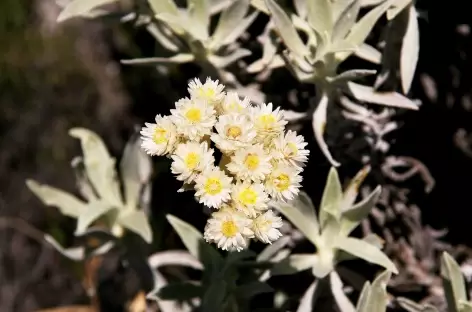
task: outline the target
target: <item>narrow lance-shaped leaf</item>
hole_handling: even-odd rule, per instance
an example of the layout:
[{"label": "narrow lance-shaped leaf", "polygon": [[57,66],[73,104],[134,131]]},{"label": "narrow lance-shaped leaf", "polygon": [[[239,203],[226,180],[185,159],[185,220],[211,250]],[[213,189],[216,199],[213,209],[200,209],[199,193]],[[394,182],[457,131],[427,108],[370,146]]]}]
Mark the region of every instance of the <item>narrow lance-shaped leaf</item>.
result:
[{"label": "narrow lance-shaped leaf", "polygon": [[358,100],[370,103],[383,105],[393,107],[409,109],[414,110],[418,110],[418,105],[403,95],[396,92],[377,92],[371,87],[366,86],[354,83],[355,82],[348,82],[347,84],[349,92]]},{"label": "narrow lance-shaped leaf", "polygon": [[403,39],[401,53],[400,62],[400,66],[401,80],[403,92],[405,95],[410,90],[416,69],[417,64],[419,55],[419,31],[416,8],[411,4],[408,9],[409,11],[408,25]]},{"label": "narrow lance-shaped leaf", "polygon": [[327,214],[330,214],[336,218],[338,218],[341,212],[340,209],[342,198],[342,189],[341,185],[337,171],[334,167],[331,167],[327,178],[322,197],[320,207],[319,217],[322,228],[327,220]]},{"label": "narrow lance-shaped leaf", "polygon": [[228,34],[221,42],[222,45],[228,45],[236,41],[246,30],[252,23],[254,21],[258,14],[258,12],[254,12],[244,18],[243,18],[237,26],[233,28],[233,31]]},{"label": "narrow lance-shaped leaf", "polygon": [[264,0],[251,0],[251,5],[258,10],[268,15],[270,15],[269,9],[267,7]]},{"label": "narrow lance-shaped leaf", "polygon": [[367,165],[363,167],[349,183],[344,192],[341,210],[343,212],[349,209],[354,203],[358,195],[359,189],[360,187],[371,170],[371,165]]},{"label": "narrow lance-shaped leaf", "polygon": [[356,306],[356,312],[368,312],[366,305],[367,305],[368,299],[371,289],[371,285],[369,281],[366,281],[364,284],[358,299]]},{"label": "narrow lance-shaped leaf", "polygon": [[308,287],[300,301],[300,303],[296,311],[297,312],[312,312],[315,291],[316,291],[318,285],[318,281],[316,280]]},{"label": "narrow lance-shaped leaf", "polygon": [[351,254],[368,262],[373,263],[379,265],[396,274],[399,272],[393,263],[382,251],[368,243],[364,241],[355,238],[347,237],[343,238],[339,238],[337,242],[337,247]]},{"label": "narrow lance-shaped leaf", "polygon": [[85,248],[81,246],[80,247],[64,248],[51,236],[47,234],[44,237],[45,241],[49,243],[52,247],[66,257],[72,260],[76,261],[80,261],[84,259],[85,257]]},{"label": "narrow lance-shaped leaf", "polygon": [[194,55],[187,53],[180,53],[168,58],[162,57],[157,57],[141,58],[125,60],[121,60],[121,63],[127,65],[135,65],[154,66],[158,64],[172,64],[170,63],[181,64],[191,62],[194,60]]},{"label": "narrow lance-shaped leaf", "polygon": [[330,0],[313,0],[311,1],[306,1],[308,12],[308,21],[313,28],[320,34],[326,34],[330,39],[332,34],[333,28],[333,16],[332,5]]},{"label": "narrow lance-shaped leaf", "polygon": [[343,288],[343,284],[337,272],[334,271],[330,273],[330,282],[331,292],[333,295],[336,303],[338,307],[341,312],[355,312],[355,308],[351,301],[349,299],[344,292]]},{"label": "narrow lance-shaped leaf", "polygon": [[361,79],[368,76],[374,75],[378,72],[375,70],[363,70],[355,69],[353,70],[349,70],[345,71],[338,75],[333,77],[328,77],[328,80],[331,84],[340,85],[344,84],[350,81]]},{"label": "narrow lance-shaped leaf", "polygon": [[62,10],[57,19],[57,22],[62,22],[71,18],[80,17],[86,14],[90,11],[96,8],[118,1],[116,0],[73,0],[67,4],[65,8]]},{"label": "narrow lance-shaped leaf", "polygon": [[290,19],[280,6],[276,4],[273,0],[266,0],[266,4],[271,14],[271,17],[274,22],[281,37],[288,49],[300,57],[310,54],[307,48],[303,43],[292,23]]},{"label": "narrow lance-shaped leaf", "polygon": [[33,180],[27,180],[26,185],[45,205],[57,207],[61,212],[61,213],[65,215],[73,218],[77,218],[81,213],[85,212],[87,205],[79,199],[74,196],[73,195],[61,190],[47,185],[41,184]]},{"label": "narrow lance-shaped leaf", "polygon": [[458,304],[459,300],[467,300],[466,290],[463,276],[460,268],[456,261],[446,252],[444,252],[441,258],[441,276],[443,280],[443,285],[449,309],[454,312],[459,311]]},{"label": "narrow lance-shaped leaf", "polygon": [[341,164],[335,160],[332,156],[330,152],[327,144],[324,138],[324,133],[326,125],[327,119],[327,110],[329,99],[327,95],[323,94],[318,105],[313,114],[312,125],[314,132],[316,140],[321,150],[325,156],[328,160],[333,166],[337,167]]},{"label": "narrow lance-shaped leaf", "polygon": [[212,42],[211,47],[216,48],[222,45],[220,43],[240,24],[248,10],[249,6],[249,0],[238,0],[240,1],[235,1],[225,10],[224,10],[219,18],[218,23],[214,32],[212,36]]},{"label": "narrow lance-shaped leaf", "polygon": [[373,47],[369,45],[364,43],[359,46],[354,53],[356,56],[362,59],[370,62],[374,64],[380,65],[381,63],[381,59],[382,55],[378,50]]},{"label": "narrow lance-shaped leaf", "polygon": [[125,212],[119,215],[118,220],[119,223],[126,228],[142,237],[147,243],[152,243],[152,231],[149,222],[148,218],[143,210],[138,210],[134,211]]},{"label": "narrow lance-shaped leaf", "polygon": [[334,41],[340,40],[344,38],[348,33],[352,27],[355,23],[357,19],[361,5],[361,0],[353,0],[341,13],[339,17],[334,25],[332,39]]},{"label": "narrow lance-shaped leaf", "polygon": [[248,49],[239,48],[230,54],[226,56],[222,57],[214,55],[209,55],[208,60],[214,65],[218,68],[224,68],[237,61],[249,55],[251,55],[251,51],[247,50]]},{"label": "narrow lance-shaped leaf", "polygon": [[412,4],[412,1],[414,0],[398,0],[394,2],[393,2],[391,7],[387,10],[387,19],[390,20],[394,19],[402,10],[410,4]]},{"label": "narrow lance-shaped leaf", "polygon": [[210,10],[208,0],[188,0],[190,17],[193,22],[191,26],[192,32],[196,37],[197,39],[202,40],[206,40],[208,37],[209,26],[210,20]]},{"label": "narrow lance-shaped leaf", "polygon": [[343,235],[347,235],[353,231],[358,225],[361,221],[367,217],[372,209],[375,205],[381,193],[381,187],[377,186],[373,192],[368,195],[365,199],[358,203],[354,205],[347,210],[342,213],[341,228],[341,232]]},{"label": "narrow lance-shaped leaf", "polygon": [[317,255],[313,254],[293,254],[288,257],[275,265],[271,272],[273,276],[274,275],[285,275],[292,274],[306,270],[313,267],[313,266],[317,260]]},{"label": "narrow lance-shaped leaf", "polygon": [[372,284],[368,289],[368,293],[364,295],[362,304],[357,311],[360,312],[387,312],[388,296],[386,291],[386,287],[391,276],[391,271],[384,271],[376,277]]}]

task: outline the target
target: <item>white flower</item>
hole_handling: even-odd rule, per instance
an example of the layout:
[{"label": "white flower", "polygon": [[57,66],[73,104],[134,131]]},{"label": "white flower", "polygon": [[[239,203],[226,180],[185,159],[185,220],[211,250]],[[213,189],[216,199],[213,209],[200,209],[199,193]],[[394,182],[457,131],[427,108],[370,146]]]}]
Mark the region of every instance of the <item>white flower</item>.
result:
[{"label": "white flower", "polygon": [[196,192],[195,196],[199,198],[199,202],[211,208],[219,208],[222,204],[230,199],[231,187],[232,178],[225,175],[225,173],[217,167],[212,166],[206,168],[195,180],[196,184],[195,186]]},{"label": "white flower", "polygon": [[156,155],[160,156],[169,153],[174,149],[177,138],[177,134],[175,126],[168,116],[157,115],[155,118],[156,123],[145,123],[145,125],[140,132],[142,136],[142,140],[141,147],[145,150],[147,154],[152,155]]},{"label": "white flower", "polygon": [[220,114],[238,113],[242,113],[250,106],[250,102],[249,98],[245,97],[242,101],[236,92],[227,92],[220,106],[219,110]]},{"label": "white flower", "polygon": [[259,106],[251,107],[251,117],[255,126],[260,142],[264,142],[268,139],[271,140],[275,136],[277,136],[283,132],[284,128],[287,123],[287,121],[283,119],[283,113],[278,106],[274,111],[272,102],[267,104],[263,104]]},{"label": "white flower", "polygon": [[283,163],[279,163],[274,167],[269,176],[267,176],[265,183],[265,188],[269,195],[278,200],[284,201],[293,199],[295,194],[297,195],[301,186],[302,177],[300,175],[301,169]]},{"label": "white flower", "polygon": [[270,244],[275,241],[282,236],[281,232],[278,230],[283,224],[282,219],[274,214],[272,210],[268,210],[253,220],[253,224],[252,229],[257,239],[265,243]]},{"label": "white flower", "polygon": [[238,183],[233,187],[231,196],[234,206],[237,210],[242,212],[249,217],[255,217],[262,211],[266,210],[268,206],[267,204],[269,200],[268,195],[264,191],[264,186],[260,183],[252,184],[248,182],[244,182],[242,183]]},{"label": "white flower", "polygon": [[188,91],[192,99],[200,99],[206,101],[213,106],[218,105],[222,102],[225,95],[223,91],[225,85],[219,84],[219,80],[214,80],[207,78],[204,84],[197,78],[196,78],[190,82],[188,87]]},{"label": "white flower", "polygon": [[251,229],[252,221],[241,214],[231,212],[230,210],[223,212],[217,212],[213,213],[211,218],[207,222],[204,232],[204,239],[208,242],[212,242],[216,243],[218,247],[224,250],[235,251],[240,251],[246,248],[248,243],[248,239],[254,237],[254,233]]},{"label": "white flower", "polygon": [[210,134],[216,121],[215,112],[212,106],[207,104],[207,102],[200,100],[191,100],[187,98],[183,98],[176,103],[176,109],[171,109],[172,119],[176,127],[177,132],[185,136],[191,140],[199,140],[204,136]]},{"label": "white flower", "polygon": [[199,142],[186,142],[188,143],[179,144],[176,149],[174,154],[171,156],[173,160],[171,167],[172,173],[177,175],[177,180],[187,183],[193,182],[196,176],[203,171],[206,167],[214,165],[213,149],[209,149],[207,142],[197,143]]},{"label": "white flower", "polygon": [[244,181],[245,180],[259,181],[264,180],[265,176],[270,173],[272,165],[270,164],[271,156],[267,155],[262,145],[260,144],[256,144],[244,149],[237,150],[231,158],[231,162],[226,165],[227,169],[232,173],[236,175],[237,178]]},{"label": "white flower", "polygon": [[231,153],[241,148],[249,146],[256,136],[256,133],[251,123],[244,114],[242,115],[233,113],[233,114],[224,115],[220,116],[215,126],[217,133],[211,134],[211,139],[223,153]]},{"label": "white flower", "polygon": [[304,138],[302,135],[298,135],[295,131],[288,130],[286,134],[282,134],[277,138],[273,140],[274,152],[274,158],[295,166],[300,167],[308,160],[309,150],[305,149],[307,144],[304,140]]}]

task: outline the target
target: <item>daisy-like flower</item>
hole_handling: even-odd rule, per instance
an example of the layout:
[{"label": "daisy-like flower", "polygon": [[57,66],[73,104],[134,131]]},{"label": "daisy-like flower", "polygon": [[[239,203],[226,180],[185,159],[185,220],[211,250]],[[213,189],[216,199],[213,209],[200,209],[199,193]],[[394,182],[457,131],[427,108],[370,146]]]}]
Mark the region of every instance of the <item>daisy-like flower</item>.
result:
[{"label": "daisy-like flower", "polygon": [[263,104],[260,106],[251,107],[251,113],[250,115],[255,126],[258,136],[259,141],[266,143],[267,140],[271,141],[274,136],[277,136],[283,132],[284,128],[287,123],[287,121],[283,119],[283,112],[277,107],[274,111],[272,102],[267,104]]},{"label": "daisy-like flower", "polygon": [[252,229],[254,233],[256,238],[262,242],[270,244],[275,241],[282,236],[281,232],[278,229],[282,227],[283,223],[281,218],[275,215],[272,210],[268,210],[253,220]]},{"label": "daisy-like flower", "polygon": [[250,102],[249,98],[245,97],[242,101],[236,92],[227,92],[218,110],[220,114],[239,113],[243,113],[245,109],[246,109],[250,106]]},{"label": "daisy-like flower", "polygon": [[239,179],[244,181],[247,180],[251,180],[255,182],[264,180],[264,179],[271,171],[272,166],[270,165],[271,156],[267,154],[261,144],[256,144],[244,149],[237,150],[231,158],[231,162],[226,165],[227,169]]},{"label": "daisy-like flower", "polygon": [[194,181],[197,175],[203,171],[207,166],[213,166],[214,162],[213,149],[209,148],[207,142],[197,143],[199,142],[190,142],[179,144],[176,149],[174,154],[170,157],[174,160],[171,165],[171,172],[177,175],[177,180],[182,181],[188,184]]},{"label": "daisy-like flower", "polygon": [[225,173],[217,167],[211,166],[205,169],[195,180],[196,184],[195,187],[196,191],[195,196],[199,198],[199,202],[211,208],[218,208],[224,203],[230,200],[232,178],[225,175]]},{"label": "daisy-like flower", "polygon": [[246,248],[248,244],[248,239],[254,237],[253,231],[251,230],[252,220],[240,214],[228,212],[219,212],[213,213],[211,218],[207,222],[204,232],[204,239],[208,242],[215,242],[220,249],[231,251],[240,251]]},{"label": "daisy-like flower", "polygon": [[233,113],[233,114],[224,115],[220,116],[215,126],[217,133],[212,134],[211,139],[216,145],[218,149],[225,153],[229,154],[241,148],[249,146],[255,138],[256,134],[252,124],[245,115]]},{"label": "daisy-like flower", "polygon": [[182,134],[189,139],[199,141],[204,135],[210,135],[213,127],[216,121],[215,112],[212,106],[207,104],[207,102],[203,100],[183,98],[176,103],[176,109],[171,109],[172,119],[176,127],[178,133]]},{"label": "daisy-like flower", "polygon": [[234,207],[239,211],[243,212],[246,215],[253,218],[257,216],[260,212],[266,210],[268,206],[267,204],[269,200],[268,196],[264,190],[264,186],[260,183],[256,183],[252,184],[248,182],[241,182],[243,183],[238,183],[233,187],[231,196]]},{"label": "daisy-like flower", "polygon": [[300,175],[301,169],[283,163],[279,163],[278,165],[274,167],[269,176],[267,176],[265,183],[266,190],[271,197],[278,200],[283,201],[294,199],[294,195],[297,195],[301,186],[302,177]]},{"label": "daisy-like flower", "polygon": [[299,167],[308,160],[309,150],[305,149],[307,144],[304,140],[303,136],[299,135],[294,131],[288,130],[285,135],[282,134],[277,138],[273,140],[274,152],[274,158],[283,162],[285,162],[294,166]]},{"label": "daisy-like flower", "polygon": [[205,83],[203,83],[197,78],[196,78],[190,82],[188,87],[188,91],[192,99],[199,99],[207,101],[210,104],[214,106],[219,105],[223,101],[225,94],[223,91],[225,85],[219,84],[219,80],[212,80],[209,78],[206,79]]},{"label": "daisy-like flower", "polygon": [[145,150],[147,154],[160,156],[164,155],[173,151],[177,138],[177,133],[176,128],[169,116],[165,116],[157,115],[155,118],[156,123],[145,123],[145,125],[140,132],[142,136],[142,140],[141,147]]}]

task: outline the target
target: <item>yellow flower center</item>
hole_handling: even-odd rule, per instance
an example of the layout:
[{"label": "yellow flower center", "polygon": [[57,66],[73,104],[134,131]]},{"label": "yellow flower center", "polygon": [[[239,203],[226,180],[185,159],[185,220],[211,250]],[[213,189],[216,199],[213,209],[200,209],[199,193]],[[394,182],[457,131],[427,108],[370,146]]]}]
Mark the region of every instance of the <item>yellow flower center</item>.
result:
[{"label": "yellow flower center", "polygon": [[250,188],[246,188],[240,192],[238,198],[241,203],[245,205],[255,205],[257,200],[257,192]]},{"label": "yellow flower center", "polygon": [[288,189],[290,185],[290,179],[288,175],[282,173],[276,177],[274,183],[278,191],[282,192]]},{"label": "yellow flower center", "polygon": [[216,94],[215,90],[211,88],[209,88],[201,87],[198,92],[199,96],[205,98],[211,98],[215,96]]},{"label": "yellow flower center", "polygon": [[222,184],[220,179],[215,177],[213,178],[208,178],[204,186],[204,189],[207,194],[211,195],[215,195],[219,194],[222,190]]},{"label": "yellow flower center", "polygon": [[227,105],[228,110],[233,111],[241,112],[242,108],[242,107],[238,102],[234,101]]},{"label": "yellow flower center", "polygon": [[289,150],[288,154],[286,156],[290,157],[297,156],[298,152],[298,148],[297,147],[295,144],[290,142],[290,143],[287,144],[287,146]]},{"label": "yellow flower center", "polygon": [[254,170],[258,168],[260,160],[259,159],[258,155],[252,154],[250,154],[246,156],[244,163],[248,169],[253,171]]},{"label": "yellow flower center", "polygon": [[259,117],[259,121],[262,127],[266,129],[267,129],[271,128],[276,121],[276,118],[271,114],[264,114],[266,115],[262,115]]},{"label": "yellow flower center", "polygon": [[188,153],[185,159],[185,164],[187,168],[191,170],[195,169],[198,164],[200,160],[200,155],[196,153],[192,152]]},{"label": "yellow flower center", "polygon": [[185,114],[185,116],[189,121],[193,123],[200,122],[201,120],[201,112],[199,108],[190,108]]},{"label": "yellow flower center", "polygon": [[153,139],[154,143],[158,144],[162,144],[167,142],[167,138],[166,136],[167,132],[165,129],[158,127],[156,127],[153,134]]},{"label": "yellow flower center", "polygon": [[221,225],[221,231],[224,236],[228,238],[236,236],[236,235],[238,232],[238,228],[234,221],[230,220],[226,220],[228,221],[223,221]]},{"label": "yellow flower center", "polygon": [[231,126],[227,128],[226,134],[227,136],[232,138],[234,139],[240,136],[242,132],[240,127],[236,126]]},{"label": "yellow flower center", "polygon": [[263,232],[267,232],[270,228],[272,224],[273,223],[265,218],[257,218],[255,222],[255,226],[261,231]]}]

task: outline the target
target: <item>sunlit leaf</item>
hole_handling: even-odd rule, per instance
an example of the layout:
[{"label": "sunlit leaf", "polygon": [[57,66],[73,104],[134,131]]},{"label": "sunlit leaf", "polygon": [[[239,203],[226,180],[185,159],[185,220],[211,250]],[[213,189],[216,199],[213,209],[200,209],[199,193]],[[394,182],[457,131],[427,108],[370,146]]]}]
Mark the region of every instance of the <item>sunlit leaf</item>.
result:
[{"label": "sunlit leaf", "polygon": [[378,72],[375,70],[363,70],[355,69],[353,70],[347,70],[336,76],[328,78],[328,81],[333,84],[343,84],[349,81],[351,81],[361,79],[368,76],[374,75]]},{"label": "sunlit leaf", "polygon": [[90,11],[97,8],[117,1],[118,0],[73,0],[66,5],[66,6],[61,12],[57,18],[57,22],[62,22],[71,18],[80,17],[86,14]]},{"label": "sunlit leaf", "polygon": [[148,258],[148,263],[151,268],[158,268],[162,266],[171,265],[186,266],[195,269],[200,270],[204,269],[202,265],[193,255],[186,251],[176,250],[170,250],[168,251],[156,252]]},{"label": "sunlit leaf", "polygon": [[174,63],[179,64],[191,62],[194,60],[193,54],[184,53],[180,53],[171,57],[165,58],[167,57],[159,57],[139,58],[135,59],[121,60],[121,63],[127,65],[137,65],[154,66],[158,64],[163,64]]},{"label": "sunlit leaf", "polygon": [[51,236],[45,233],[44,237],[45,241],[49,243],[55,249],[63,255],[68,258],[75,261],[80,261],[84,259],[85,257],[85,248],[81,246],[77,247],[69,248],[64,248]]},{"label": "sunlit leaf", "polygon": [[333,167],[331,167],[327,178],[322,197],[320,207],[319,218],[322,228],[327,220],[327,214],[330,214],[336,218],[340,217],[340,208],[342,201],[343,196],[341,183],[336,169]]},{"label": "sunlit leaf", "polygon": [[368,298],[371,290],[371,285],[369,281],[366,281],[364,284],[358,299],[356,306],[356,312],[370,312],[367,309]]},{"label": "sunlit leaf", "polygon": [[467,301],[467,296],[464,278],[461,271],[460,267],[457,263],[447,252],[443,252],[441,259],[441,268],[440,272],[443,280],[443,284],[444,290],[448,304],[449,309],[453,311],[459,311],[458,304],[459,300]]},{"label": "sunlit leaf", "polygon": [[386,291],[386,287],[391,275],[391,271],[385,271],[379,274],[370,286],[364,289],[368,290],[366,294],[363,289],[363,294],[361,294],[362,304],[358,307],[357,311],[360,312],[373,312],[371,311],[380,312],[385,312],[387,309],[388,300],[388,296]]},{"label": "sunlit leaf", "polygon": [[373,263],[379,265],[396,274],[399,272],[391,260],[380,250],[374,246],[366,242],[356,238],[346,237],[340,237],[337,241],[337,247],[351,254],[368,262]]},{"label": "sunlit leaf", "polygon": [[212,64],[213,63],[217,68],[224,68],[235,62],[240,59],[246,57],[246,56],[251,55],[251,51],[241,48],[236,50],[230,54],[226,56],[222,57],[214,55],[210,55],[208,58]]},{"label": "sunlit leaf", "polygon": [[349,32],[356,21],[358,16],[361,5],[361,0],[352,0],[345,8],[341,13],[334,25],[332,39],[335,41],[343,39]]},{"label": "sunlit leaf", "polygon": [[381,64],[381,59],[382,55],[378,50],[373,47],[369,45],[364,43],[359,46],[354,53],[356,56],[362,59],[370,62],[374,64]]},{"label": "sunlit leaf", "polygon": [[381,193],[381,187],[377,186],[373,192],[360,202],[354,205],[347,210],[342,213],[341,231],[344,235],[348,235],[361,221],[367,217],[372,209],[375,205]]},{"label": "sunlit leaf", "polygon": [[317,280],[311,284],[305,292],[300,301],[300,303],[296,311],[297,312],[312,312],[314,297],[315,292],[318,284]]},{"label": "sunlit leaf", "polygon": [[74,172],[76,179],[76,183],[81,195],[88,201],[97,200],[97,197],[89,180],[86,172],[82,157],[78,156],[73,158],[71,162],[71,166],[74,170]]},{"label": "sunlit leaf", "polygon": [[103,201],[93,201],[88,204],[86,210],[78,217],[76,230],[75,233],[77,235],[83,234],[91,224],[99,218],[113,210],[117,211],[116,208],[107,203]]},{"label": "sunlit leaf", "polygon": [[41,184],[33,180],[27,180],[26,183],[27,186],[45,205],[57,207],[61,212],[63,214],[72,218],[76,218],[87,209],[87,204],[83,202],[79,199],[71,194],[56,188],[49,186],[50,185]]},{"label": "sunlit leaf", "polygon": [[123,226],[129,230],[137,234],[143,238],[147,243],[152,243],[152,231],[149,223],[148,218],[143,210],[133,211],[125,212],[119,215],[118,222]]},{"label": "sunlit leaf", "polygon": [[251,5],[260,11],[268,15],[270,15],[269,9],[268,9],[264,0],[251,0]]},{"label": "sunlit leaf", "polygon": [[317,255],[313,254],[292,254],[287,258],[283,260],[275,265],[271,272],[272,275],[283,275],[292,274],[306,270],[313,267],[313,266],[317,260]]},{"label": "sunlit leaf", "polygon": [[315,256],[314,262],[312,268],[312,274],[316,277],[321,279],[326,277],[328,274],[334,270],[334,255],[332,250],[319,250],[318,254],[316,255]]},{"label": "sunlit leaf", "polygon": [[369,173],[371,169],[371,165],[367,165],[363,167],[349,183],[346,188],[343,195],[341,210],[343,212],[350,208],[354,203],[358,195],[359,189],[365,179]]},{"label": "sunlit leaf", "polygon": [[403,38],[400,61],[400,66],[401,80],[403,92],[405,95],[410,90],[416,69],[417,64],[419,55],[419,30],[417,17],[417,13],[414,6],[412,4],[409,8],[409,13],[408,24],[406,32]]},{"label": "sunlit leaf", "polygon": [[303,43],[292,23],[290,19],[280,6],[276,4],[274,0],[266,0],[266,4],[271,14],[271,17],[274,22],[281,37],[284,42],[289,50],[301,57],[309,54],[307,47]]},{"label": "sunlit leaf", "polygon": [[239,0],[234,2],[225,10],[224,10],[219,18],[218,23],[214,32],[212,36],[212,47],[217,48],[222,45],[220,43],[233,32],[243,20],[248,10],[249,6],[249,0]]},{"label": "sunlit leaf", "polygon": [[398,14],[410,4],[412,4],[412,1],[414,0],[398,0],[394,2],[393,2],[391,7],[387,10],[387,19],[390,20],[394,19]]},{"label": "sunlit leaf", "polygon": [[192,29],[192,33],[197,39],[202,40],[206,40],[209,35],[208,33],[210,21],[210,10],[208,0],[188,0],[189,13],[191,21],[193,22],[189,29]]},{"label": "sunlit leaf", "polygon": [[459,300],[459,306],[460,312],[472,312],[472,303],[463,300]]},{"label": "sunlit leaf", "polygon": [[337,167],[341,164],[335,160],[332,156],[330,152],[327,144],[324,138],[324,134],[327,120],[327,110],[329,99],[327,95],[323,94],[319,102],[317,107],[313,113],[312,124],[316,140],[321,150],[325,156],[328,160],[333,166]]},{"label": "sunlit leaf", "polygon": [[344,292],[343,288],[343,284],[338,274],[334,271],[330,273],[330,284],[331,292],[340,311],[343,312],[355,312],[355,308],[351,301],[349,299]]},{"label": "sunlit leaf", "polygon": [[330,0],[314,0],[312,1],[308,1],[306,2],[308,13],[308,21],[313,28],[320,34],[325,34],[330,38],[333,30],[333,16],[332,5]]},{"label": "sunlit leaf", "polygon": [[291,240],[289,236],[282,236],[282,237],[278,239],[278,240],[271,244],[270,244],[261,251],[257,257],[257,261],[268,261],[279,251],[287,245],[290,240]]},{"label": "sunlit leaf", "polygon": [[147,0],[151,8],[155,14],[163,13],[165,12],[176,15],[179,14],[179,10],[177,6],[174,1],[175,0]]},{"label": "sunlit leaf", "polygon": [[366,86],[357,84],[353,82],[348,82],[347,84],[350,92],[354,97],[360,101],[362,101],[374,104],[378,104],[387,106],[392,107],[402,108],[414,110],[418,110],[418,105],[412,101],[408,98],[399,93],[395,92],[379,92],[375,90],[371,87]]}]

